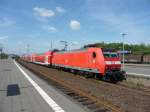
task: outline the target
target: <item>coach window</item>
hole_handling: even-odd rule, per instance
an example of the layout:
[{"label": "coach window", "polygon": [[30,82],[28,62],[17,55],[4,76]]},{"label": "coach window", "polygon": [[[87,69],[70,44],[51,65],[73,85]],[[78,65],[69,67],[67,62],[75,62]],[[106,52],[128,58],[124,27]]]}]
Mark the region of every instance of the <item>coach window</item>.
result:
[{"label": "coach window", "polygon": [[95,57],[96,59],[96,53],[94,51],[92,55],[94,59]]}]

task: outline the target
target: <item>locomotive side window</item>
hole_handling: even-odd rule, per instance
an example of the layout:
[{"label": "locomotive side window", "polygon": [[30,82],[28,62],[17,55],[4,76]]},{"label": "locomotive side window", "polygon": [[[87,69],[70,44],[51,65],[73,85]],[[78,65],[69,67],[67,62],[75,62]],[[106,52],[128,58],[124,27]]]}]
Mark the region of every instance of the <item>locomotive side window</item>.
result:
[{"label": "locomotive side window", "polygon": [[110,55],[106,53],[104,53],[104,57],[108,58]]},{"label": "locomotive side window", "polygon": [[94,59],[95,57],[96,59],[96,53],[94,51],[92,55]]}]

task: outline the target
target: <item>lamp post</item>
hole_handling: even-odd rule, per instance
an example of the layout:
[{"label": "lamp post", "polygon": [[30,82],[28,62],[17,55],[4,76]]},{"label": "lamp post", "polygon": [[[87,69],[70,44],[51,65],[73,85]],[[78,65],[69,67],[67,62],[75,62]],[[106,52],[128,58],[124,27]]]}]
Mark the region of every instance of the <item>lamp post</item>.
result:
[{"label": "lamp post", "polygon": [[27,54],[31,53],[30,52],[30,44],[27,44]]},{"label": "lamp post", "polygon": [[51,39],[51,51],[53,48],[53,44]]},{"label": "lamp post", "polygon": [[67,50],[67,45],[68,47],[67,41],[59,41],[64,44],[64,49],[62,50]]},{"label": "lamp post", "polygon": [[0,42],[0,59],[2,59],[2,56],[3,46]]},{"label": "lamp post", "polygon": [[125,51],[124,44],[124,37],[128,34],[125,33],[120,34],[122,35],[122,42],[123,40],[122,49],[123,50],[122,52],[123,56],[122,54],[123,57],[122,58],[123,64],[122,62],[122,67],[124,70],[124,60],[125,62],[124,55],[124,49]]}]

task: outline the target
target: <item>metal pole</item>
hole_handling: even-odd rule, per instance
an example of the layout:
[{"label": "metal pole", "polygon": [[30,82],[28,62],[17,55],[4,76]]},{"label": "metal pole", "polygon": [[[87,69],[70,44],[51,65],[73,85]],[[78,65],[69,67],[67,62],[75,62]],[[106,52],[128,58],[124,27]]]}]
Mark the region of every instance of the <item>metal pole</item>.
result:
[{"label": "metal pole", "polygon": [[2,59],[3,45],[1,44],[0,44],[0,59]]},{"label": "metal pole", "polygon": [[67,47],[68,45],[66,41],[65,45],[65,49],[67,52]]},{"label": "metal pole", "polygon": [[2,59],[2,52],[0,50],[0,59]]},{"label": "metal pole", "polygon": [[67,41],[59,41],[64,44],[64,49],[66,52],[67,48],[67,45],[68,47]]},{"label": "metal pole", "polygon": [[51,42],[51,51],[53,47],[52,41]]},{"label": "metal pole", "polygon": [[125,35],[128,35],[124,33],[122,33],[123,43],[123,47],[122,45],[123,49],[123,52],[122,50],[123,56],[122,62],[123,61],[122,65],[123,63],[122,67],[124,70],[124,61],[125,63],[124,54],[124,49],[125,51],[124,44],[124,39]]},{"label": "metal pole", "polygon": [[124,35],[123,37],[123,70],[124,68]]},{"label": "metal pole", "polygon": [[30,52],[30,46],[31,45],[27,44],[27,54],[31,53]]}]

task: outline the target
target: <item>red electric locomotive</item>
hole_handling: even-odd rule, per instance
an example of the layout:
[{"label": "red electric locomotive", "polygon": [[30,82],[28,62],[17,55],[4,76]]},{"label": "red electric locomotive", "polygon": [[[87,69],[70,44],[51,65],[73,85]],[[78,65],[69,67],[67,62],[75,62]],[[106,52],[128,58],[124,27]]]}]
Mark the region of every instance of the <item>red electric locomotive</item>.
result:
[{"label": "red electric locomotive", "polygon": [[82,72],[87,75],[98,77],[103,79],[113,81],[113,82],[122,81],[124,78],[125,80],[125,72],[123,71],[121,71],[121,64],[120,59],[117,54],[116,52],[112,51],[106,51],[100,48],[84,48],[86,49],[75,50],[73,51],[55,52],[52,59],[52,65],[55,66],[68,69],[74,71],[74,72],[78,72],[78,71]]}]

